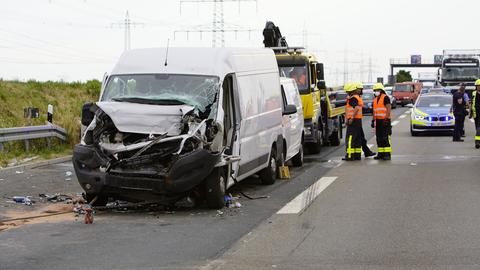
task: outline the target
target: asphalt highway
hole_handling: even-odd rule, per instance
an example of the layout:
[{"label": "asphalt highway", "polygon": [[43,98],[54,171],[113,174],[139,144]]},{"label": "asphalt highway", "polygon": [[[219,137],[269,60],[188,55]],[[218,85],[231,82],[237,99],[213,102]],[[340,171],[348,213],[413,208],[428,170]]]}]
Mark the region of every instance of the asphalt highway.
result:
[{"label": "asphalt highway", "polygon": [[[306,157],[305,167],[292,169],[293,180],[278,180],[273,186],[262,186],[257,178],[247,179],[231,190],[234,195],[240,190],[253,196],[268,195],[268,199],[252,200],[240,198],[241,208],[232,208],[214,211],[203,208],[179,208],[172,212],[156,211],[97,212],[93,225],[83,224],[81,220],[72,218],[26,224],[0,232],[0,269],[478,269],[480,261],[480,218],[478,207],[480,203],[480,179],[477,172],[480,164],[480,151],[473,148],[473,123],[466,122],[468,136],[464,143],[453,143],[450,136],[432,136],[410,137],[408,108],[395,109],[396,118],[393,133],[393,161],[381,162],[370,159],[352,163],[341,162],[344,146],[324,148],[321,154]],[[21,188],[25,194],[35,195],[40,192],[81,192],[74,175],[67,177],[66,172],[73,171],[70,164],[64,163],[28,169],[20,173],[14,171],[0,172],[0,195],[4,197],[13,196]],[[9,216],[10,211],[27,211],[29,207],[13,205],[1,201],[0,218]],[[364,125],[367,136],[371,139],[370,118],[366,117]]]}]

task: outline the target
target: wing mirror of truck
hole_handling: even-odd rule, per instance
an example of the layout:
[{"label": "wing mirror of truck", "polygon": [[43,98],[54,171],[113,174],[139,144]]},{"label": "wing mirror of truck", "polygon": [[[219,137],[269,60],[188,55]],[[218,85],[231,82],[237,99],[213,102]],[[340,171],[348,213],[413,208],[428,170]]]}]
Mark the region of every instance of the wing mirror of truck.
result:
[{"label": "wing mirror of truck", "polygon": [[317,80],[322,81],[324,81],[325,80],[324,75],[324,67],[323,63],[317,63],[316,66],[316,74]]},{"label": "wing mirror of truck", "polygon": [[325,81],[321,80],[322,81],[318,81],[317,84],[317,88],[320,89],[326,89],[326,85]]},{"label": "wing mirror of truck", "polygon": [[93,121],[95,114],[90,110],[94,103],[85,103],[82,108],[81,122],[83,126],[89,126],[92,121]]},{"label": "wing mirror of truck", "polygon": [[297,109],[295,105],[291,104],[289,104],[285,106],[283,113],[283,115],[289,115],[297,113]]}]

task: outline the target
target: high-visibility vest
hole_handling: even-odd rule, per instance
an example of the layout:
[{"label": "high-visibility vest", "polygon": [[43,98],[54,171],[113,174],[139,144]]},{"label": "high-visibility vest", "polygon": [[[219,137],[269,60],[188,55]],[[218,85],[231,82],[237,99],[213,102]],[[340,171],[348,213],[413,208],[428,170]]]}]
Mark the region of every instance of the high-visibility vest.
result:
[{"label": "high-visibility vest", "polygon": [[375,120],[382,120],[387,119],[387,109],[384,103],[384,102],[386,95],[382,93],[381,92],[380,96],[376,97],[373,102],[373,115]]},{"label": "high-visibility vest", "polygon": [[472,94],[473,96],[471,110],[472,110],[472,114],[473,118],[476,118],[477,115],[476,112],[477,114],[476,109],[476,101],[477,91],[474,91]]},{"label": "high-visibility vest", "polygon": [[362,119],[363,116],[362,109],[359,110],[355,116],[354,113],[354,107],[350,105],[350,99],[354,97],[357,98],[358,102],[358,104],[357,106],[363,107],[364,104],[363,101],[359,95],[354,95],[352,96],[347,98],[346,111],[346,118],[349,119]]}]

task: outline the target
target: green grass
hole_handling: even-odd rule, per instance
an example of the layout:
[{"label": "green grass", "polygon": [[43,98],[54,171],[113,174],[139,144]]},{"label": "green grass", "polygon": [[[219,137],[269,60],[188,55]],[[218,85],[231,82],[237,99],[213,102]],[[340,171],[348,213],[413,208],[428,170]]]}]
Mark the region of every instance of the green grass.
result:
[{"label": "green grass", "polygon": [[31,80],[27,82],[9,81],[0,80],[0,128],[25,126],[28,125],[28,120],[24,118],[23,111],[24,107],[37,107],[40,111],[40,119],[32,119],[32,125],[42,125],[46,123],[47,111],[47,105],[51,103],[54,107],[54,116],[53,123],[66,129],[68,134],[67,142],[63,143],[55,139],[52,140],[51,147],[47,147],[46,139],[31,140],[31,150],[27,153],[25,152],[23,142],[4,143],[4,152],[0,152],[0,166],[5,166],[11,160],[15,158],[20,159],[31,156],[38,156],[45,159],[59,156],[71,153],[74,145],[79,142],[80,132],[80,118],[82,105],[87,102],[93,102],[97,100],[100,92],[101,83],[96,80],[88,81],[84,83],[80,82],[52,82],[54,81],[40,82]]}]

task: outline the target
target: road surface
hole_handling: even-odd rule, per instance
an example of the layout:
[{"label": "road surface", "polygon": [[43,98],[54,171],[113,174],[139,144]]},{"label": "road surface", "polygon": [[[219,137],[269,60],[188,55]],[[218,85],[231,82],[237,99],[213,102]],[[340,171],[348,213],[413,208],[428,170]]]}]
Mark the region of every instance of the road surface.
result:
[{"label": "road surface", "polygon": [[[480,179],[477,172],[480,164],[480,151],[473,148],[473,125],[467,121],[467,137],[465,143],[452,143],[450,136],[431,136],[411,137],[409,133],[409,116],[406,107],[395,110],[396,117],[393,140],[393,161],[381,162],[370,159],[353,163],[345,163],[340,160],[344,152],[343,147],[328,147],[319,155],[307,156],[305,167],[291,171],[295,179],[279,181],[273,186],[261,186],[257,178],[249,179],[233,189],[233,194],[241,190],[253,196],[268,195],[268,199],[256,200],[239,199],[243,207],[215,211],[198,208],[185,208],[170,212],[110,212],[96,213],[94,225],[86,225],[72,218],[23,225],[0,232],[0,269],[480,269],[480,263],[480,210]],[[40,192],[81,192],[73,174],[66,182],[66,171],[73,171],[67,163],[31,169],[18,174],[14,172],[0,172],[0,193],[3,197],[14,196],[19,187],[33,195]],[[9,211],[25,210],[26,206],[13,205],[1,202],[0,217],[8,216]],[[368,116],[364,123],[366,134],[371,137]]]}]

